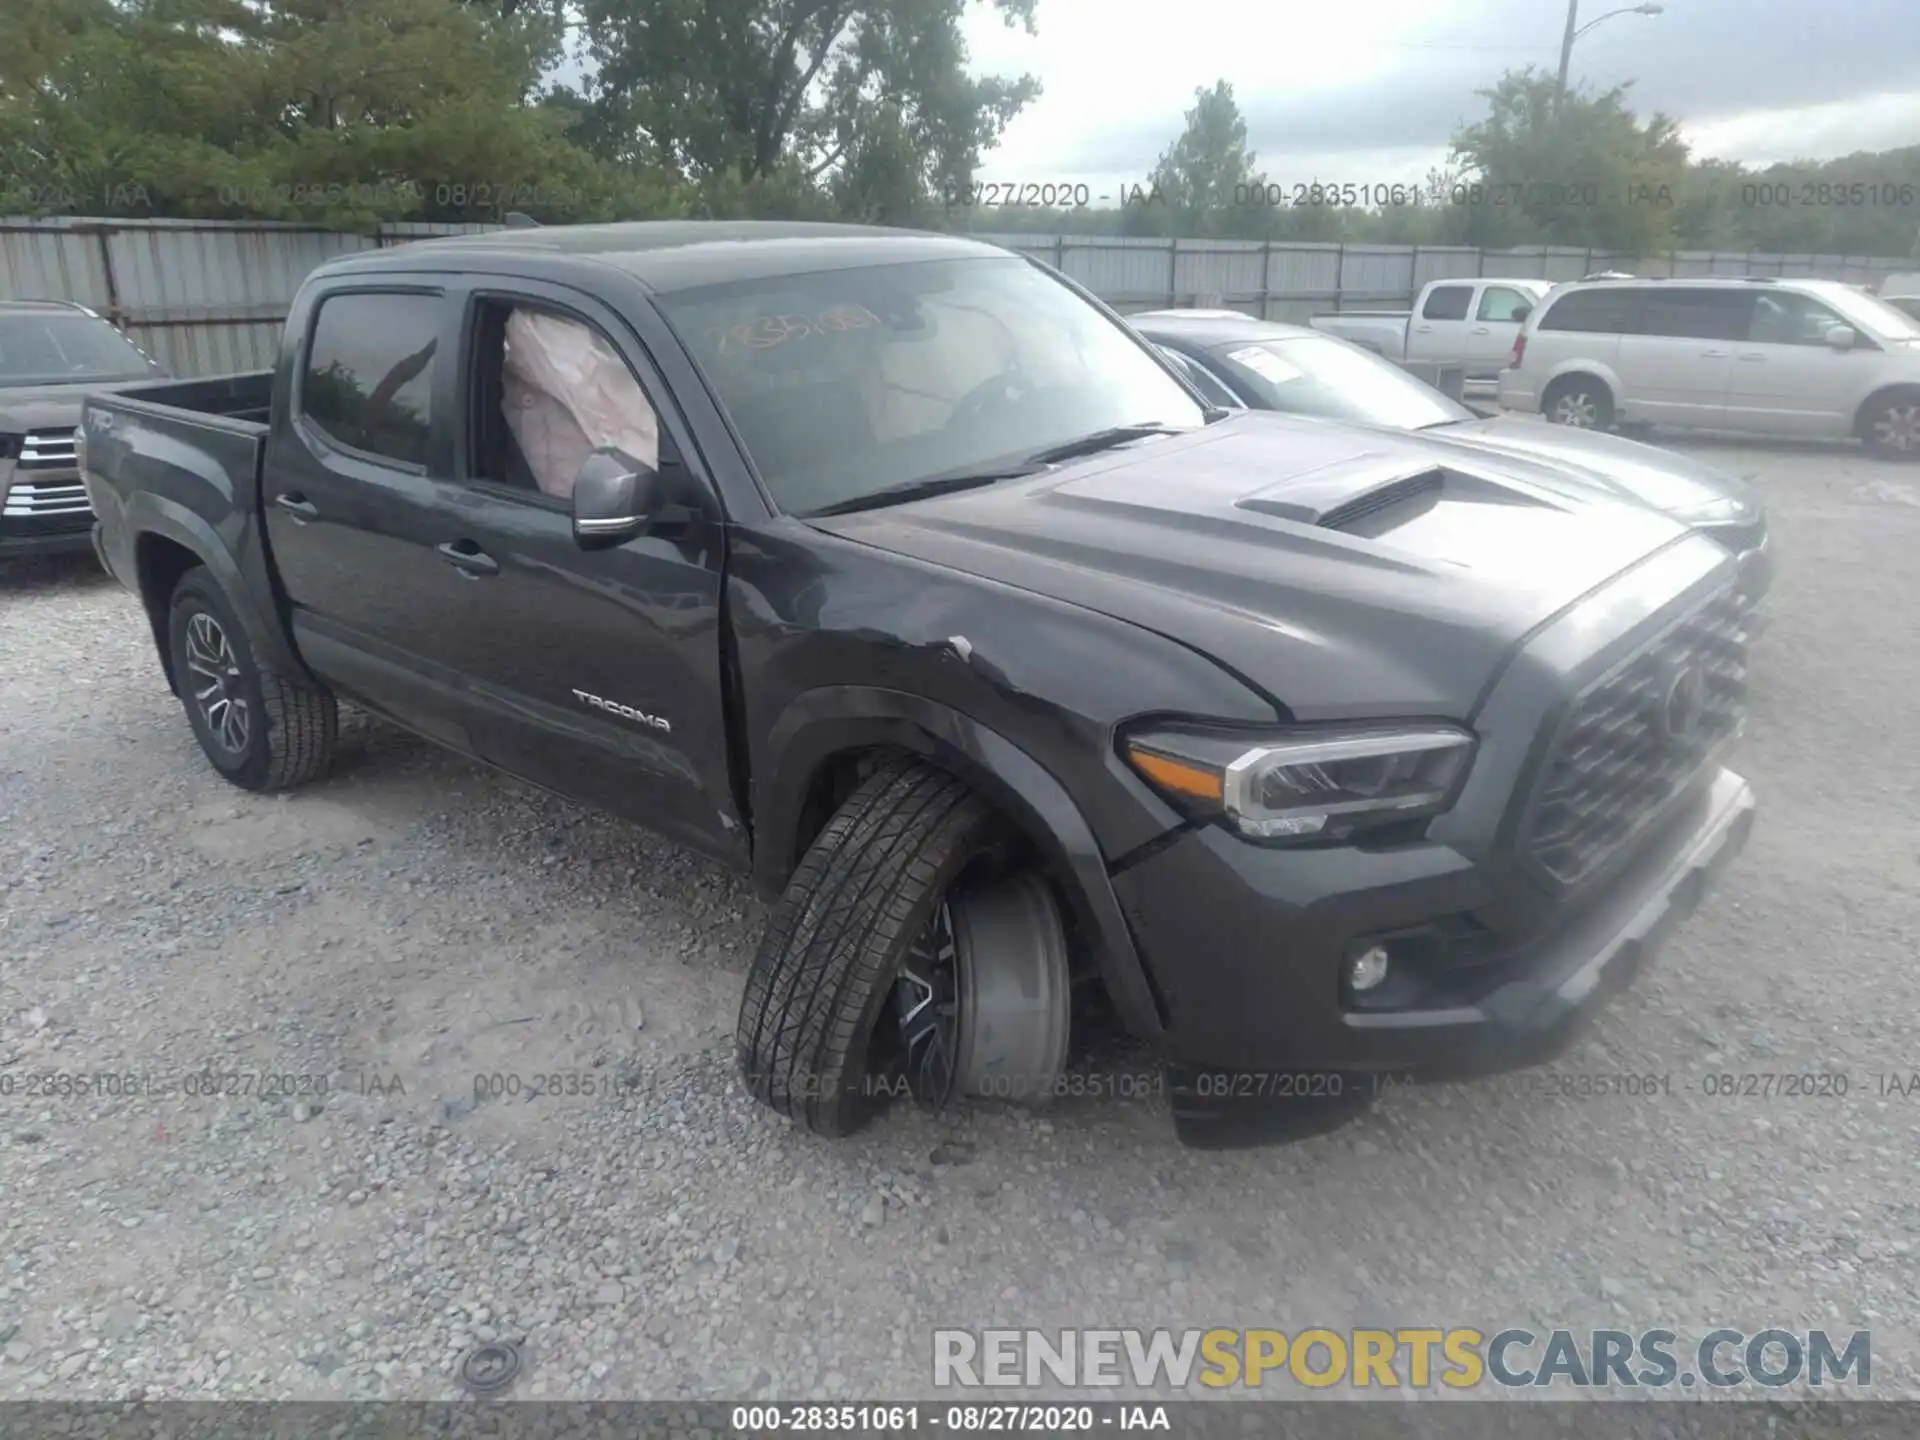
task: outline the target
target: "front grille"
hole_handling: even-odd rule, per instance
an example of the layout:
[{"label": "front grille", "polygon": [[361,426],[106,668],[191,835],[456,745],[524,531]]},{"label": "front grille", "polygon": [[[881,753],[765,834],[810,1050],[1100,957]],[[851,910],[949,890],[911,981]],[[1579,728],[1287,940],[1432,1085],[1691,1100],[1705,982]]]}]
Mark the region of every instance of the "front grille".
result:
[{"label": "front grille", "polygon": [[93,513],[83,484],[78,478],[47,482],[15,481],[5,492],[4,506],[0,508],[0,516],[8,520],[53,519],[59,517],[85,518]]},{"label": "front grille", "polygon": [[1574,702],[1543,771],[1525,835],[1533,857],[1554,879],[1571,886],[1595,871],[1658,814],[1744,722],[1747,690],[1746,608],[1738,587],[1729,585],[1588,688]]},{"label": "front grille", "polygon": [[76,463],[76,429],[65,428],[27,433],[23,439],[17,468],[23,470],[59,468],[72,468]]}]

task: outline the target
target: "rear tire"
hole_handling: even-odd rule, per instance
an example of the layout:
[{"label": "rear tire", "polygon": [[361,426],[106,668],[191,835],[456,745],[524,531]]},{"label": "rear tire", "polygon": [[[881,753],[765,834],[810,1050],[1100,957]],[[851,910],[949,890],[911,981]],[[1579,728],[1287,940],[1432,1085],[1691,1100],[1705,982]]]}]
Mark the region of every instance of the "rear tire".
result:
[{"label": "rear tire", "polygon": [[1002,876],[1012,836],[990,807],[958,778],[916,759],[888,761],[862,783],[808,849],[779,903],[747,980],[737,1023],[736,1054],[744,1085],[755,1098],[818,1135],[838,1137],[860,1130],[896,1095],[908,1094],[936,1110],[965,1092],[1030,1102],[1047,1099],[1065,1062],[1070,1006],[1065,940],[1057,906],[1043,879],[1027,871]]},{"label": "rear tire", "polygon": [[227,780],[248,790],[269,791],[290,788],[320,777],[330,766],[337,735],[337,705],[331,693],[263,667],[253,654],[233,606],[204,567],[194,567],[181,577],[170,600],[168,629],[173,676],[192,729],[210,763]]},{"label": "rear tire", "polygon": [[1612,428],[1615,418],[1614,399],[1604,383],[1590,376],[1575,375],[1563,377],[1549,386],[1543,397],[1542,412],[1550,422],[1575,428],[1605,431]]},{"label": "rear tire", "polygon": [[1871,398],[1863,408],[1860,416],[1859,433],[1867,448],[1880,459],[1910,463],[1920,461],[1920,387],[1905,387],[1884,392]]}]

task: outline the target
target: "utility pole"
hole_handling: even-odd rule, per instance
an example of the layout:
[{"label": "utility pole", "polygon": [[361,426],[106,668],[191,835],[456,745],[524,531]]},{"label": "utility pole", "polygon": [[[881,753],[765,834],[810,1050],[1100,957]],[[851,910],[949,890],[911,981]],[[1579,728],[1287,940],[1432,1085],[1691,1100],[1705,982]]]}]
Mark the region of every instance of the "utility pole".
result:
[{"label": "utility pole", "polygon": [[1578,0],[1568,0],[1566,21],[1559,61],[1557,95],[1563,100],[1568,89],[1571,56],[1578,25]]}]

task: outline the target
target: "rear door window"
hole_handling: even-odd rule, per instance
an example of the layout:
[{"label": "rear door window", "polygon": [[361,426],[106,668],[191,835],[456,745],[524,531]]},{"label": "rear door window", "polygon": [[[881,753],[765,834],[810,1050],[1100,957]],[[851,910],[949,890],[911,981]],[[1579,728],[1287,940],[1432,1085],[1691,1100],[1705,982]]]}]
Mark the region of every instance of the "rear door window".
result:
[{"label": "rear door window", "polygon": [[300,390],[300,411],[305,420],[336,443],[384,460],[425,468],[431,449],[431,396],[444,307],[442,297],[423,294],[349,292],[323,298],[314,320]]},{"label": "rear door window", "polygon": [[1675,287],[1650,290],[1645,297],[1637,333],[1657,337],[1732,341],[1746,338],[1757,295],[1750,291]]}]

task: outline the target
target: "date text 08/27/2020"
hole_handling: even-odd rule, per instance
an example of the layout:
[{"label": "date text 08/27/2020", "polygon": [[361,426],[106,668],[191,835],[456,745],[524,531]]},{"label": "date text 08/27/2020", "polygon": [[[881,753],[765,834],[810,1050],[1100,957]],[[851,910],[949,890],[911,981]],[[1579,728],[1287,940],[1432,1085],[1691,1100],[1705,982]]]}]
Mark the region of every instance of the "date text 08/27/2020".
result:
[{"label": "date text 08/27/2020", "polygon": [[[1585,209],[1616,203],[1630,207],[1675,208],[1680,198],[1671,184],[1631,183],[1617,188],[1588,181],[1544,182],[1457,182],[1445,187],[1397,181],[1359,182],[1289,182],[1257,181],[1236,183],[1224,206],[1235,209],[1321,208],[1379,209],[1404,207],[1509,208],[1532,212]],[[948,209],[999,208],[1082,209],[1092,207],[1144,208],[1172,206],[1175,201],[1152,182],[1096,188],[1089,183],[1062,179],[1042,181],[988,181],[944,188],[941,200]],[[1740,185],[1736,200],[1745,208],[1833,208],[1914,210],[1920,207],[1920,186],[1914,183],[1756,182]]]}]

